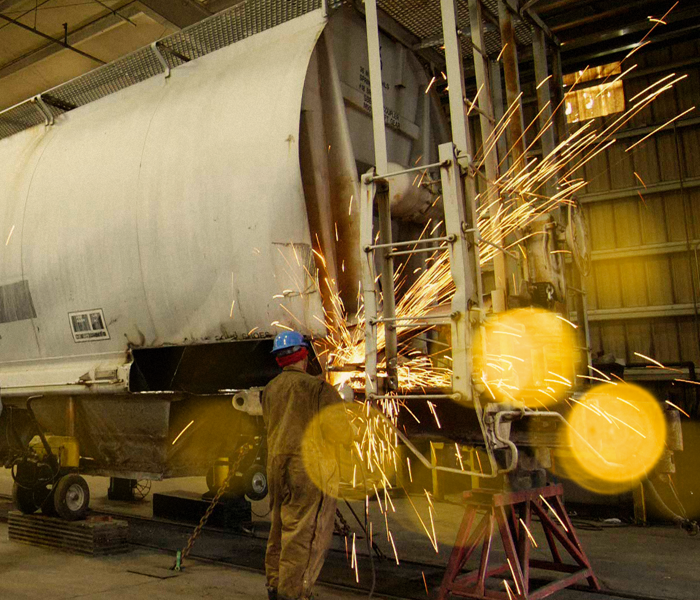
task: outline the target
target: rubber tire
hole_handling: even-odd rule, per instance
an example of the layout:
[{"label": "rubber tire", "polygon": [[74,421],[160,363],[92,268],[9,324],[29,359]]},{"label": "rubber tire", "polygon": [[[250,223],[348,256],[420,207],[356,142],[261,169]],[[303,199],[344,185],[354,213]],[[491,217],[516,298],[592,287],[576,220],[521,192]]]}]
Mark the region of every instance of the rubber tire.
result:
[{"label": "rubber tire", "polygon": [[35,514],[39,509],[34,497],[34,489],[20,486],[16,481],[13,485],[12,493],[12,497],[14,504],[18,510],[24,514]]},{"label": "rubber tire", "polygon": [[[88,484],[82,476],[73,473],[62,477],[55,486],[53,491],[54,499],[54,505],[57,515],[67,521],[73,521],[83,519],[86,515],[89,508],[90,495]],[[76,484],[82,488],[84,502],[78,508],[74,509],[68,506],[68,495],[70,488]]]},{"label": "rubber tire", "polygon": [[[245,488],[245,493],[249,500],[256,501],[262,500],[268,495],[268,481],[265,468],[259,464],[255,464],[248,468],[243,477]],[[264,478],[264,489],[260,490],[256,490],[253,486],[253,478],[257,475],[262,475]]]}]

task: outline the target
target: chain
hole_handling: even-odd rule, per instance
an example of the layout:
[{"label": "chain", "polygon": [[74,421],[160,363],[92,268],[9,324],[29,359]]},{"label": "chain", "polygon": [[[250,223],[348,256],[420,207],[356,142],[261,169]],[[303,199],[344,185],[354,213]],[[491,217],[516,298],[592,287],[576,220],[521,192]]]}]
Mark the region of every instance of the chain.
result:
[{"label": "chain", "polygon": [[228,489],[231,480],[235,475],[241,463],[247,452],[253,448],[253,444],[245,444],[240,448],[238,456],[236,460],[229,468],[229,472],[225,480],[213,498],[209,506],[190,536],[185,547],[177,553],[176,563],[173,569],[179,571],[182,569],[184,560],[189,554],[194,544],[218,503],[223,495]]},{"label": "chain", "polygon": [[334,523],[334,528],[335,532],[342,536],[348,536],[351,530],[349,524],[343,516],[339,509],[336,508],[336,519]]}]

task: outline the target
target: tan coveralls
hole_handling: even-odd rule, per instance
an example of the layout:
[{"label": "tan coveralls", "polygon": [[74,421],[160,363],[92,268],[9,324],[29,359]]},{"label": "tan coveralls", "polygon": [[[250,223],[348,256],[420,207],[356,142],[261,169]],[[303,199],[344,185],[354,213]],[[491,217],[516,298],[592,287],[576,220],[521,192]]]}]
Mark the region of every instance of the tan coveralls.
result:
[{"label": "tan coveralls", "polygon": [[[338,486],[338,470],[335,458],[335,444],[351,445],[352,430],[347,419],[338,417],[338,413],[333,411],[335,419],[314,419],[323,408],[343,401],[335,389],[328,383],[290,366],[267,385],[263,393],[263,417],[267,431],[268,449],[268,476],[271,512],[271,527],[266,556],[266,572],[268,588],[277,589],[279,596],[294,599],[310,597],[313,586],[321,570],[333,534]],[[319,469],[314,473],[307,473],[302,455],[302,441],[306,430],[311,425],[306,444],[308,468]],[[323,485],[321,490],[314,481]]]}]

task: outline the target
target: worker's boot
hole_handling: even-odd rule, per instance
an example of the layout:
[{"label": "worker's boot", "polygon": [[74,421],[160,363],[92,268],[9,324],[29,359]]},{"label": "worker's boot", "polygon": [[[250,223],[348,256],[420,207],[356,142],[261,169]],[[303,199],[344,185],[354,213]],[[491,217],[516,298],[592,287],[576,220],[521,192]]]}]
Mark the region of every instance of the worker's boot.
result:
[{"label": "worker's boot", "polygon": [[278,600],[278,596],[277,589],[273,588],[267,588],[268,598],[268,600]]}]

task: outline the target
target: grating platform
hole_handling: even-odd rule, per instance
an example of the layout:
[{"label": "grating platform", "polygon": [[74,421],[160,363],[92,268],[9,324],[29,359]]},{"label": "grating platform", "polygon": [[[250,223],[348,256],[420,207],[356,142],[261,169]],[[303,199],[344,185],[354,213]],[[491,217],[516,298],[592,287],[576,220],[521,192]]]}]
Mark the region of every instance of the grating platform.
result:
[{"label": "grating platform", "polygon": [[53,548],[78,553],[98,556],[129,552],[128,537],[129,526],[127,522],[104,516],[94,516],[82,521],[69,522],[62,519],[40,515],[27,515],[17,511],[11,511],[8,516],[9,540],[49,548]]}]

